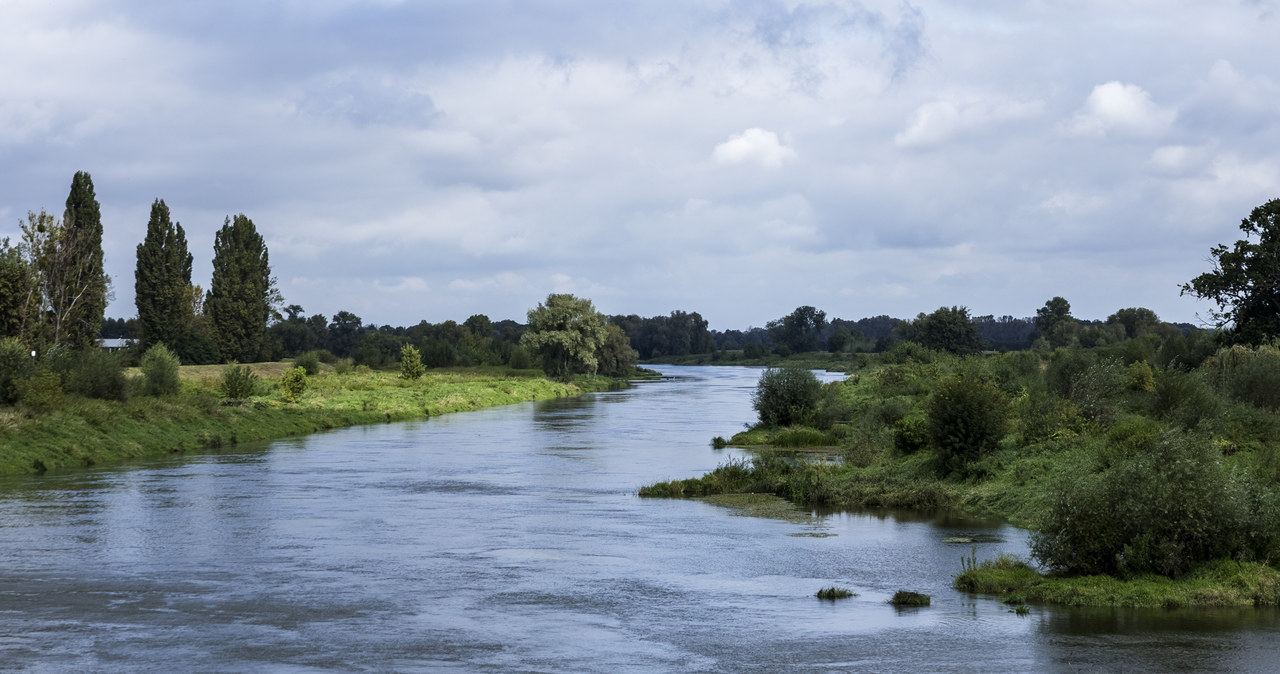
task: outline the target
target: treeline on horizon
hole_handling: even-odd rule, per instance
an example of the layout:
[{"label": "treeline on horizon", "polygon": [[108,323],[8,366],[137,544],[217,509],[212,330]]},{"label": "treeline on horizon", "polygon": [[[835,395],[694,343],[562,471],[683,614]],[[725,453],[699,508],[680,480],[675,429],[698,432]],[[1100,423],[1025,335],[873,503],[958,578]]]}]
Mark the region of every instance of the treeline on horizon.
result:
[{"label": "treeline on horizon", "polygon": [[[316,351],[373,368],[395,366],[405,345],[416,347],[428,367],[503,365],[521,369],[537,367],[545,354],[529,347],[527,324],[475,314],[463,321],[420,322],[410,327],[368,324],[351,311],[308,315],[299,304],[286,304],[271,273],[266,243],[246,215],[228,216],[214,239],[213,276],[208,291],[191,280],[192,258],[181,223],[173,222],[162,198],[153,202],[145,240],[138,245],[135,278],[136,318],[104,318],[112,280],[103,272],[99,207],[89,173],[77,172],[61,221],[43,211],[29,214],[19,244],[0,240],[0,337],[18,339],[24,349],[85,351],[96,337],[133,339],[137,343],[122,355],[125,362],[134,365],[148,347],[163,342],[187,365],[278,360]],[[1193,326],[1164,324],[1146,308],[1123,308],[1103,321],[1074,319],[1064,298],[1054,297],[1032,318],[970,316],[964,307],[945,307],[909,320],[882,315],[855,320],[827,319],[825,312],[806,305],[761,327],[713,331],[699,312],[674,311],[665,316],[616,315],[603,318],[621,330],[640,360],[701,356],[753,360],[816,352],[835,354],[885,352],[906,341],[945,351],[1017,350],[1042,346],[1104,346],[1154,330],[1164,336],[1191,333]]]}]

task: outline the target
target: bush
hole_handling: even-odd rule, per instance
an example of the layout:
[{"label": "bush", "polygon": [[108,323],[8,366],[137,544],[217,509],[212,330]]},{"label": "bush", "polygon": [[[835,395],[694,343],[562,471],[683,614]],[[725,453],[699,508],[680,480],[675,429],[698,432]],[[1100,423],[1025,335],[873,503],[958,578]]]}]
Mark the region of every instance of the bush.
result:
[{"label": "bush", "polygon": [[90,347],[79,353],[68,375],[67,386],[69,391],[86,397],[107,400],[123,401],[128,399],[129,393],[128,383],[119,359],[116,355],[95,347]]},{"label": "bush", "polygon": [[1154,391],[1155,385],[1154,373],[1149,364],[1145,361],[1138,361],[1129,365],[1126,372],[1125,388],[1132,391],[1149,392]]},{"label": "bush", "polygon": [[34,367],[34,360],[31,354],[31,350],[22,341],[15,337],[7,337],[0,340],[0,404],[12,405],[20,399],[20,391],[23,381],[30,377]]},{"label": "bush", "polygon": [[1153,412],[1186,429],[1194,429],[1208,422],[1216,421],[1222,409],[1222,402],[1210,385],[1201,371],[1184,372],[1173,370],[1164,372],[1156,379],[1153,406]]},{"label": "bush", "polygon": [[768,350],[762,343],[749,343],[744,346],[743,351],[743,357],[749,359],[758,359],[763,358],[768,355]]},{"label": "bush", "polygon": [[41,365],[35,368],[30,378],[21,381],[19,387],[19,394],[23,405],[33,410],[44,412],[55,410],[61,408],[63,404],[63,395],[60,376],[45,366]]},{"label": "bush", "polygon": [[915,417],[897,419],[893,424],[893,429],[892,433],[894,448],[898,454],[905,455],[914,453],[926,447],[929,443],[930,438],[928,425],[924,419]]},{"label": "bush", "polygon": [[140,366],[144,379],[144,391],[149,395],[155,396],[172,395],[177,393],[180,387],[179,370],[180,362],[178,356],[161,343],[157,343],[148,349],[143,355],[140,361]]},{"label": "bush", "polygon": [[345,375],[351,373],[354,366],[354,361],[350,358],[345,358],[341,359],[337,359],[333,364],[334,372],[339,375]]},{"label": "bush", "polygon": [[407,380],[415,380],[420,378],[425,374],[426,369],[422,361],[421,355],[417,349],[411,344],[405,344],[401,347],[400,378]]},{"label": "bush", "polygon": [[806,424],[812,419],[816,410],[822,387],[817,377],[808,370],[796,367],[767,368],[762,375],[752,396],[753,407],[757,412],[761,424],[768,426],[785,426]]},{"label": "bush", "polygon": [[305,368],[301,366],[296,366],[282,373],[280,384],[282,398],[287,402],[292,403],[297,403],[304,394],[308,384],[307,375]]},{"label": "bush", "polygon": [[523,347],[517,346],[511,350],[508,365],[510,368],[519,370],[524,369],[532,369],[534,366],[532,359],[528,351]]},{"label": "bush", "polygon": [[317,375],[320,371],[321,360],[319,352],[314,350],[301,353],[293,359],[293,367],[302,367],[306,375]]},{"label": "bush", "polygon": [[927,412],[929,438],[938,456],[938,467],[941,473],[968,475],[981,458],[996,448],[1005,431],[1008,403],[1007,397],[990,377],[976,367],[968,366],[956,375],[940,383],[929,402]]},{"label": "bush", "polygon": [[1031,539],[1033,556],[1045,566],[1070,573],[1122,575],[1152,573],[1175,577],[1206,561],[1222,558],[1242,560],[1265,559],[1276,552],[1276,517],[1280,513],[1273,492],[1248,476],[1228,471],[1208,441],[1188,433],[1166,433],[1151,451],[1133,454],[1105,472],[1088,475],[1073,474],[1063,480],[1043,521]]},{"label": "bush", "polygon": [[1221,389],[1232,398],[1263,409],[1274,410],[1280,409],[1280,350],[1270,346],[1263,346],[1256,349],[1237,346],[1218,352]]},{"label": "bush", "polygon": [[224,368],[219,390],[227,400],[234,402],[242,401],[256,394],[259,377],[247,366],[238,365],[233,362]]}]

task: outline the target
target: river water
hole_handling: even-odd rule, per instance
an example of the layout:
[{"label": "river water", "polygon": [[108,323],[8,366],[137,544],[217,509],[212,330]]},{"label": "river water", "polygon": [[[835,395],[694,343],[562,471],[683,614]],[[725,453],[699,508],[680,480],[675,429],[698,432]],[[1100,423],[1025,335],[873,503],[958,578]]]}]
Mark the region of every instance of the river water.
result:
[{"label": "river water", "polygon": [[[676,671],[1267,671],[1280,666],[1280,617],[1273,611],[1078,611],[1037,607],[1020,617],[994,599],[955,592],[949,584],[972,545],[947,540],[976,537],[979,558],[1027,551],[1024,531],[964,517],[894,513],[836,513],[799,523],[745,516],[697,501],[640,499],[633,493],[645,483],[700,474],[738,454],[709,448],[710,437],[731,434],[753,418],[749,398],[759,370],[662,366],[670,378],[621,391],[437,417],[421,422],[356,428],[151,464],[0,481],[0,668],[9,671]],[[884,602],[898,588],[931,594],[928,608],[897,610]],[[831,603],[812,596],[827,585],[847,587],[860,596]]]}]

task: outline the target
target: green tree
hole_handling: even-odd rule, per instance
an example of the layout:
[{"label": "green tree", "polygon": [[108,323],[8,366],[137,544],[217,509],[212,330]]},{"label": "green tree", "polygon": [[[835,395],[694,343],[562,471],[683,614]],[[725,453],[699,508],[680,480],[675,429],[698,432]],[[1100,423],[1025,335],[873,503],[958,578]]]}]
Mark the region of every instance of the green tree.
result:
[{"label": "green tree", "polygon": [[93,344],[99,332],[108,299],[110,279],[104,272],[102,243],[103,233],[99,207],[90,174],[81,171],[74,174],[63,218],[63,231],[57,239],[56,264],[48,268],[48,299],[52,312],[53,342],[66,344],[74,348],[84,348]]},{"label": "green tree", "polygon": [[226,361],[257,361],[264,357],[269,348],[266,331],[273,301],[277,299],[275,280],[271,277],[267,246],[250,219],[241,214],[224,220],[224,225],[215,236],[213,272],[209,294],[204,307],[211,324],[213,340],[221,357]]},{"label": "green tree", "polygon": [[757,411],[760,423],[766,426],[784,426],[806,424],[812,421],[821,395],[822,384],[811,371],[798,367],[767,368],[760,378],[752,397],[753,408]]},{"label": "green tree", "polygon": [[8,238],[0,240],[0,337],[23,337],[27,320],[31,312],[30,307],[34,298],[35,282],[31,269],[24,255],[22,245],[11,246]]},{"label": "green tree", "polygon": [[1069,345],[1079,330],[1079,323],[1070,313],[1070,303],[1058,295],[1046,302],[1045,306],[1037,310],[1033,322],[1036,328],[1051,346],[1058,347]]},{"label": "green tree", "polygon": [[419,351],[412,345],[406,343],[401,347],[400,374],[400,378],[408,380],[415,380],[420,378],[425,374],[426,370]]},{"label": "green tree", "polygon": [[777,320],[768,322],[766,326],[774,344],[786,346],[792,353],[815,352],[819,347],[819,335],[826,326],[826,313],[811,306],[805,305],[797,308],[789,315]]},{"label": "green tree", "polygon": [[521,337],[521,344],[541,357],[544,371],[550,376],[564,378],[576,373],[596,373],[599,365],[598,357],[607,337],[605,317],[596,310],[589,299],[577,298],[570,294],[550,294],[545,302],[527,313],[529,330]]},{"label": "green tree", "polygon": [[955,376],[941,382],[935,390],[927,407],[928,435],[937,454],[940,471],[944,474],[956,473],[966,475],[974,472],[980,459],[994,450],[1004,434],[1007,416],[1008,399],[994,380],[980,365],[970,363]]},{"label": "green tree", "polygon": [[1211,249],[1211,270],[1180,286],[1181,293],[1213,301],[1218,307],[1210,311],[1210,319],[1218,328],[1229,328],[1232,341],[1255,344],[1280,334],[1280,199],[1273,199],[1254,209],[1239,225],[1246,237],[1230,247],[1219,245]]},{"label": "green tree", "polygon": [[1152,310],[1140,307],[1121,309],[1107,318],[1106,324],[1118,324],[1123,326],[1126,338],[1133,339],[1154,331],[1161,324],[1158,316]]},{"label": "green tree", "polygon": [[136,247],[137,263],[135,273],[135,300],[142,332],[142,342],[147,347],[161,342],[172,349],[177,349],[187,338],[192,326],[191,275],[193,257],[188,251],[185,235],[180,223],[170,223],[170,212],[164,201],[157,198],[153,203],[144,241]]},{"label": "green tree", "polygon": [[630,374],[638,361],[638,353],[631,345],[627,335],[619,325],[609,324],[605,328],[605,338],[600,350],[598,358],[599,364],[598,373],[613,377],[621,377]]},{"label": "green tree", "polygon": [[969,317],[967,308],[954,306],[950,308],[942,307],[928,315],[920,314],[913,325],[913,340],[927,348],[939,351],[946,351],[959,355],[967,355],[980,352],[984,346],[977,324]]}]

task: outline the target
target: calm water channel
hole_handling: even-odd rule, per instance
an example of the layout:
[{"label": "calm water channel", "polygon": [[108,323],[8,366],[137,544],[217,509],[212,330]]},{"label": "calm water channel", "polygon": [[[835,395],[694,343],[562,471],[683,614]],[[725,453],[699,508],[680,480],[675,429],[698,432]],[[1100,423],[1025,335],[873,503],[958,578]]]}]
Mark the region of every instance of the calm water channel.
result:
[{"label": "calm water channel", "polygon": [[[998,540],[977,545],[979,557],[1026,550],[1025,533],[1010,527],[953,517],[851,513],[828,515],[809,524],[746,517],[700,502],[638,499],[633,492],[645,482],[702,474],[735,454],[709,448],[709,438],[734,432],[753,417],[748,397],[759,372],[751,369],[663,367],[671,379],[610,393],[433,418],[425,422],[357,428],[156,464],[0,482],[0,669],[23,671],[671,671],[1034,671],[1041,670],[1266,671],[1280,667],[1280,617],[1269,611],[1184,612],[1074,611],[1038,608],[1021,618],[993,599],[960,594],[948,586],[970,546],[945,539],[981,535]],[[896,611],[884,601],[902,587],[932,594],[929,608]],[[861,595],[834,603],[814,599],[814,591],[836,583]]]}]

